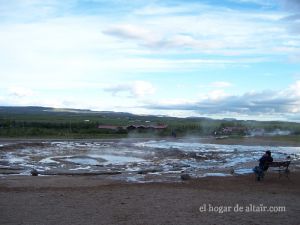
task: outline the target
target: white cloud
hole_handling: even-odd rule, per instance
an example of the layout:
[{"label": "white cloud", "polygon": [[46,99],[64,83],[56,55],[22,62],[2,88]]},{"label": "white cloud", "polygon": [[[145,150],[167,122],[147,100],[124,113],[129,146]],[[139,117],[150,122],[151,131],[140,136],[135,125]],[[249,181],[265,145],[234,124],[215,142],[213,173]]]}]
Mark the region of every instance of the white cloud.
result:
[{"label": "white cloud", "polygon": [[[216,81],[208,84],[202,84],[198,85],[198,86],[201,91],[199,95],[198,94],[199,98],[204,99],[209,99],[212,97],[215,99],[227,97],[228,95],[229,94],[225,92],[225,89],[227,89],[233,86],[233,84],[229,82],[225,81]],[[204,94],[203,90],[207,91]]]},{"label": "white cloud", "polygon": [[71,20],[61,19],[41,23],[23,24],[6,26],[6,25],[1,26],[0,35],[0,62],[1,68],[0,76],[5,77],[6,81],[10,80],[15,82],[27,80],[39,81],[52,80],[70,80],[71,76],[73,80],[84,75],[82,74],[90,73],[100,68],[98,58],[92,53],[87,53],[93,50],[101,48],[102,43],[106,43],[105,38],[101,40],[101,32],[98,32],[87,25],[75,19]]},{"label": "white cloud", "polygon": [[[87,78],[105,78],[112,73],[115,76],[121,75],[127,72],[162,71],[173,69],[187,70],[198,68],[202,66],[220,64],[224,65],[228,64],[251,63],[253,59],[241,59],[237,60],[233,59],[188,59],[178,60],[161,58],[157,59],[147,57],[155,52],[150,53],[146,50],[141,49],[134,45],[117,41],[109,36],[102,34],[100,28],[106,25],[97,22],[92,18],[86,18],[82,21],[77,18],[60,18],[40,23],[7,25],[0,25],[0,65],[1,69],[0,73],[0,77],[5,77],[5,82],[26,82],[29,80],[39,83],[40,82],[44,83],[56,81],[68,84],[70,80],[77,81],[88,82]],[[150,40],[153,34],[148,37],[142,33],[141,38],[145,38],[149,43],[154,44],[156,39]]]},{"label": "white cloud", "polygon": [[219,101],[226,98],[229,95],[223,90],[214,90],[208,93],[206,98],[211,101]]},{"label": "white cloud", "polygon": [[[31,91],[25,88],[12,88],[11,92],[23,97],[16,97],[16,95],[10,95],[7,97],[0,97],[0,105],[15,105],[24,106],[31,105],[40,106],[82,108],[98,110],[104,110],[125,111],[135,113],[146,113],[187,116],[190,115],[212,116],[221,118],[223,116],[241,118],[247,119],[251,118],[270,119],[291,119],[295,120],[300,117],[300,80],[285,89],[278,91],[267,90],[258,92],[247,92],[241,95],[232,95],[223,90],[212,90],[206,94],[193,99],[179,98],[152,100],[143,97],[154,94],[155,90],[151,83],[143,81],[137,81],[117,84],[106,87],[105,91],[113,93],[117,96],[114,99],[97,96],[90,98],[86,96],[75,97],[65,96],[41,96],[37,95],[31,96]],[[133,98],[123,98],[126,97],[135,97]]]},{"label": "white cloud", "polygon": [[8,90],[9,95],[20,98],[25,97],[29,97],[34,95],[35,94],[34,91],[28,88],[22,87],[18,87],[14,86],[16,87],[10,87]]},{"label": "white cloud", "polygon": [[290,95],[296,97],[300,97],[300,80],[299,80],[294,83],[296,84],[291,85],[289,89],[290,89]]},{"label": "white cloud", "polygon": [[[144,72],[158,72],[170,70],[189,70],[196,69],[209,65],[236,65],[256,63],[270,60],[270,58],[255,55],[269,53],[281,55],[294,54],[298,51],[297,40],[293,39],[294,45],[289,47],[283,46],[281,42],[289,43],[290,37],[285,35],[285,31],[280,24],[274,23],[274,19],[260,18],[261,14],[245,12],[219,10],[211,6],[199,4],[197,14],[188,14],[176,15],[177,10],[196,12],[196,8],[189,5],[165,6],[171,12],[153,17],[139,17],[132,19],[124,17],[124,23],[117,23],[107,15],[97,15],[80,17],[72,15],[60,17],[50,17],[52,13],[47,14],[50,18],[38,21],[34,20],[29,23],[0,23],[0,77],[5,77],[6,81],[18,81],[23,82],[29,80],[40,82],[57,80],[65,83],[70,80],[91,79],[102,77],[104,80],[108,75],[121,76],[125,73]],[[240,58],[210,58],[174,59],[178,54],[183,55],[195,54],[199,53],[240,56]],[[59,2],[46,1],[45,7],[55,8]],[[31,9],[43,4],[43,1],[32,1]],[[157,2],[152,7],[161,7]],[[68,8],[67,4],[72,5],[69,1],[63,8]],[[22,9],[30,6],[25,4]],[[18,5],[22,1],[17,1]],[[274,15],[270,13],[270,18]],[[165,54],[169,58],[164,58]]]},{"label": "white cloud", "polygon": [[114,95],[120,94],[124,93],[129,94],[130,97],[143,97],[147,95],[151,95],[154,94],[155,90],[154,86],[149,82],[143,81],[132,81],[134,82],[130,82],[124,83],[111,85],[103,90],[110,92]]},{"label": "white cloud", "polygon": [[217,88],[226,88],[232,86],[232,83],[224,81],[218,81],[211,83],[211,86]]},{"label": "white cloud", "polygon": [[142,44],[144,44],[148,46],[153,46],[157,45],[161,38],[156,33],[156,32],[146,29],[142,27],[130,24],[125,24],[121,25],[117,25],[110,27],[103,31],[104,34],[107,34],[115,36],[120,38],[133,39],[137,40],[142,41]]},{"label": "white cloud", "polygon": [[[169,14],[160,15],[159,13],[154,17],[143,17],[139,20],[130,23],[118,25],[112,25],[103,32],[127,41],[126,43],[134,43],[143,47],[147,47],[153,50],[156,48],[166,51],[172,51],[176,50],[180,51],[184,51],[200,52],[210,54],[235,55],[262,54],[269,53],[270,49],[277,47],[281,47],[286,40],[290,38],[286,34],[286,25],[277,22],[287,14],[281,13],[274,14],[273,12],[258,13],[254,12],[243,12],[235,10],[228,10],[220,9],[205,5],[198,4],[193,8],[193,4],[188,5],[194,13],[198,9],[197,14],[190,13],[190,14],[177,15],[176,12]],[[178,12],[180,7],[184,13],[187,6],[169,6],[167,10],[160,7],[158,11],[166,11],[170,12],[174,7]],[[285,54],[285,51],[278,52],[275,54]]]},{"label": "white cloud", "polygon": [[267,90],[259,92],[248,92],[241,95],[230,95],[222,90],[215,90],[205,95],[201,96],[201,98],[195,101],[182,100],[176,104],[173,103],[171,99],[169,103],[166,99],[163,102],[149,103],[145,106],[146,108],[163,110],[181,110],[194,111],[203,114],[217,115],[226,113],[237,114],[241,116],[250,115],[271,115],[276,116],[294,113],[300,113],[300,80],[288,88],[281,91],[273,91]]}]

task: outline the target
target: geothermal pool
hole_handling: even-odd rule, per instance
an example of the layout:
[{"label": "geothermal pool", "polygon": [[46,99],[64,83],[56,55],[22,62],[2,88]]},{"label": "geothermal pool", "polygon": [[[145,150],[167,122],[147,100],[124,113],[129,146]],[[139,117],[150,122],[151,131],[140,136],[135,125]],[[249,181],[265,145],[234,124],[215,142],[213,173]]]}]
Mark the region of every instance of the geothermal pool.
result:
[{"label": "geothermal pool", "polygon": [[104,176],[109,179],[124,180],[130,182],[174,181],[180,181],[180,174],[187,173],[194,177],[213,176],[230,176],[236,174],[250,173],[252,168],[257,165],[257,161],[266,150],[271,150],[273,155],[274,160],[285,160],[289,155],[298,168],[300,157],[300,147],[282,147],[260,146],[206,144],[202,143],[198,140],[182,139],[172,140],[149,140],[145,141],[133,140],[99,141],[55,141],[33,142],[4,142],[0,144],[0,175],[2,178],[9,175],[30,175],[30,170],[35,169],[42,175],[93,175]]}]

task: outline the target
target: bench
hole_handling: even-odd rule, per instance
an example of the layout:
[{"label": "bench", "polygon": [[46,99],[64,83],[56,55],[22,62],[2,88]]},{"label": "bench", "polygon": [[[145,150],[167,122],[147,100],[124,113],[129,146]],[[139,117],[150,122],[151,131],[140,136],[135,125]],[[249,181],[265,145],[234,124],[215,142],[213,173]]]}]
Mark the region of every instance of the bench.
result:
[{"label": "bench", "polygon": [[282,175],[285,175],[285,177],[289,178],[289,172],[290,174],[289,167],[291,161],[274,161],[269,163],[268,164],[269,168],[277,168],[275,169],[271,169],[277,171],[278,171],[279,175],[279,179]]}]

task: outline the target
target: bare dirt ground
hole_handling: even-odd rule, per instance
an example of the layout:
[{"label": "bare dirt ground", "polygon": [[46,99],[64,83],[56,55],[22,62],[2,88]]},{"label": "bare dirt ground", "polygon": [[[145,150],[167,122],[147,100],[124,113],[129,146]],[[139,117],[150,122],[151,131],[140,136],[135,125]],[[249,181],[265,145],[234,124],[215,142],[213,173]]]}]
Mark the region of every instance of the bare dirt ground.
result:
[{"label": "bare dirt ground", "polygon": [[[41,177],[19,176],[12,176],[0,177],[0,225],[15,225],[19,224],[34,225],[50,225],[70,224],[74,225],[113,224],[131,225],[138,224],[152,225],[181,224],[243,224],[247,225],[264,224],[280,224],[298,225],[300,220],[300,172],[292,172],[289,179],[283,177],[279,178],[277,173],[268,173],[262,182],[255,181],[252,175],[226,177],[209,177],[177,183],[163,183],[131,184],[108,180],[101,176],[47,176]],[[248,212],[250,204],[260,206],[261,210]],[[227,207],[227,212],[217,212],[216,207]],[[284,212],[270,212],[273,211],[282,211],[284,207]],[[201,206],[202,212],[198,211]],[[262,207],[265,207],[265,212]]]}]

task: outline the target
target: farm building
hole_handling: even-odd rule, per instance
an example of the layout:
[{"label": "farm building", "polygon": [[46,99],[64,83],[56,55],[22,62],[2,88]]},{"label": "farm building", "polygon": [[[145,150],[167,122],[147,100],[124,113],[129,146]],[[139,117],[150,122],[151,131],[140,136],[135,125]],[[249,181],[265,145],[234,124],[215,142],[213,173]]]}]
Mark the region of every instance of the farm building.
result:
[{"label": "farm building", "polygon": [[167,128],[169,126],[165,125],[151,125],[147,126],[143,125],[133,125],[123,126],[107,125],[100,125],[99,124],[98,129],[104,129],[115,130],[124,129],[129,131],[132,130],[137,130],[135,129],[142,130],[162,130]]}]

